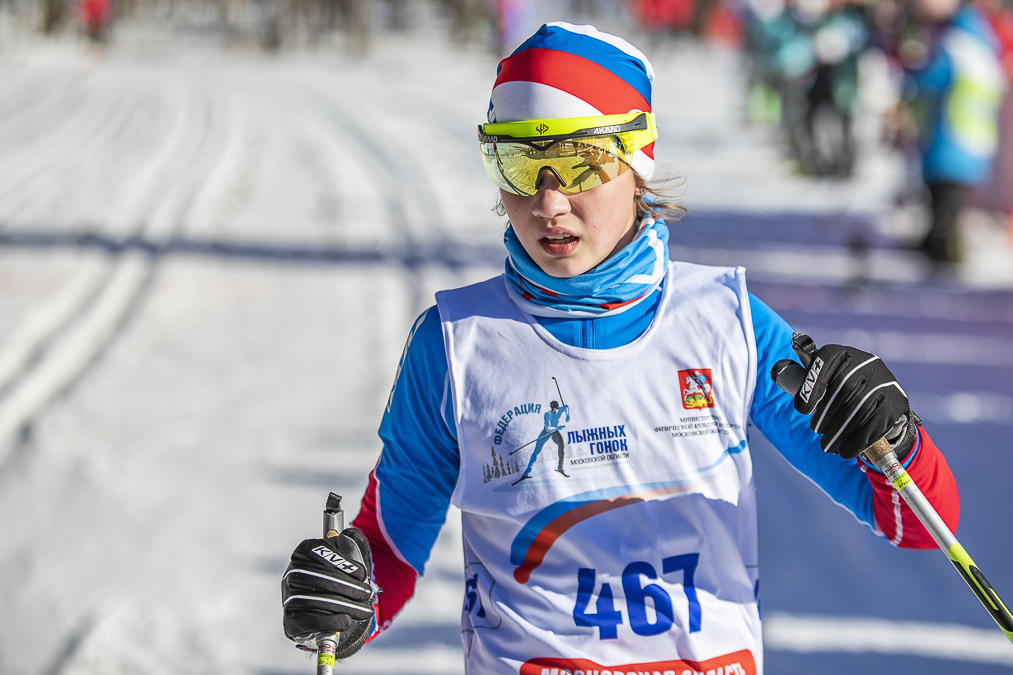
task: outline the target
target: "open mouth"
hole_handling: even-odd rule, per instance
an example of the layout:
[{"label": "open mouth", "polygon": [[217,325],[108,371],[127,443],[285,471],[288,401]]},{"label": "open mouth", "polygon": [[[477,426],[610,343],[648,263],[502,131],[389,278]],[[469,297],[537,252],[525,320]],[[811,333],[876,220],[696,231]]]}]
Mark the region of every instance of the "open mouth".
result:
[{"label": "open mouth", "polygon": [[572,253],[578,246],[580,238],[569,233],[545,234],[538,240],[544,251],[553,256],[563,256]]}]

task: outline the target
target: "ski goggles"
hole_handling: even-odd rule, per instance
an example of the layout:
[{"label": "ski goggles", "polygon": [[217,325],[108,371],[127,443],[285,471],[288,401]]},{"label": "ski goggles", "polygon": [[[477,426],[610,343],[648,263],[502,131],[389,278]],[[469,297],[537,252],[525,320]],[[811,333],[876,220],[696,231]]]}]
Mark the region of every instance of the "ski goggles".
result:
[{"label": "ski goggles", "polygon": [[531,196],[537,192],[539,180],[544,171],[549,171],[560,184],[560,192],[569,195],[592,189],[617,177],[629,169],[635,152],[656,140],[657,132],[653,113],[635,112],[627,114],[580,118],[520,121],[479,125],[478,134],[484,166],[490,178],[499,187],[516,195]]}]

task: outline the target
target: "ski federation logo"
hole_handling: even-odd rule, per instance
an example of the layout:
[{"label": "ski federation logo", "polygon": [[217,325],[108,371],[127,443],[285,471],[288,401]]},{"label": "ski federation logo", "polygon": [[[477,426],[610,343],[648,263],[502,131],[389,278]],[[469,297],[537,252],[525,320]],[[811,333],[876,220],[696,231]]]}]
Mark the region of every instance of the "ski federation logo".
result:
[{"label": "ski federation logo", "polygon": [[812,394],[815,385],[824,364],[823,360],[817,356],[813,361],[812,365],[807,375],[800,393],[803,400],[808,403]]},{"label": "ski federation logo", "polygon": [[[548,410],[544,411],[541,404],[524,404],[506,412],[497,423],[493,436],[493,446],[491,450],[492,463],[483,466],[483,482],[487,483],[492,480],[521,473],[520,477],[510,483],[513,486],[531,478],[531,473],[544,447],[551,442],[556,447],[556,472],[566,479],[570,477],[565,471],[566,443],[561,433],[570,421],[570,411],[564,400],[557,379],[552,377],[559,398],[548,403]],[[495,445],[501,445],[510,423],[520,416],[529,414],[541,415],[543,424],[536,437],[505,453],[497,454]],[[527,451],[527,461],[523,462],[524,456],[521,451]]]},{"label": "ski federation logo", "polygon": [[712,377],[710,369],[691,369],[689,370],[679,370],[678,375],[681,386],[683,408],[689,410],[695,410],[715,407],[712,386]]}]

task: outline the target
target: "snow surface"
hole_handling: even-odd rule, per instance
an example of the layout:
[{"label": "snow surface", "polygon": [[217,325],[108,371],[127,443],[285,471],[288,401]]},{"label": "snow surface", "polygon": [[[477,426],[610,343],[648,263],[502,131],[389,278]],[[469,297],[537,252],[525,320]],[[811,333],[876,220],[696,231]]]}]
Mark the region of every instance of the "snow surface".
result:
[{"label": "snow surface", "polygon": [[[475,152],[475,127],[484,117],[496,60],[477,46],[450,49],[429,35],[385,38],[367,58],[354,58],[336,49],[268,56],[196,43],[148,45],[131,41],[125,28],[122,44],[103,54],[70,39],[49,43],[27,40],[0,53],[0,227],[0,417],[0,674],[91,675],[121,673],[302,673],[314,666],[281,635],[279,581],[290,551],[303,538],[317,536],[327,491],[344,494],[350,520],[380,448],[375,434],[408,328],[436,291],[498,274],[502,259],[470,252],[497,250],[504,221],[491,210],[496,197]],[[739,57],[729,52],[682,45],[649,52],[657,70],[658,158],[687,180],[685,200],[693,210],[881,214],[902,179],[900,160],[880,152],[866,152],[856,181],[815,183],[794,176],[766,132],[744,129]],[[343,668],[348,673],[461,673],[461,647],[453,642],[463,586],[459,513],[451,513],[415,597],[395,628]],[[788,274],[803,263],[789,254],[771,265]]]}]

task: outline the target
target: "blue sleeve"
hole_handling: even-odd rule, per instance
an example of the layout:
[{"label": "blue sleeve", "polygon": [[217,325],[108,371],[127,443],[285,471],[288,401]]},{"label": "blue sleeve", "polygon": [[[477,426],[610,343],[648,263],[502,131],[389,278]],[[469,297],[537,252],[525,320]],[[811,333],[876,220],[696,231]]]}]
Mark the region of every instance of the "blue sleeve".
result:
[{"label": "blue sleeve", "polygon": [[749,299],[757,353],[757,372],[754,396],[750,416],[753,423],[791,465],[822,489],[832,500],[849,510],[860,521],[874,530],[873,507],[873,488],[857,464],[823,452],[819,444],[818,437],[810,428],[808,418],[795,410],[792,397],[779,388],[771,379],[770,373],[774,364],[783,359],[798,360],[791,348],[792,329],[787,322],[751,293]]},{"label": "blue sleeve", "polygon": [[933,51],[927,63],[923,68],[911,72],[910,76],[919,92],[935,96],[941,95],[951,84],[953,67],[951,59],[947,52],[938,44],[933,46]]},{"label": "blue sleeve", "polygon": [[379,431],[384,448],[374,474],[378,484],[378,517],[385,533],[400,555],[421,575],[445,518],[459,474],[460,458],[447,375],[448,367],[439,314],[432,306],[419,317],[409,334]]}]

